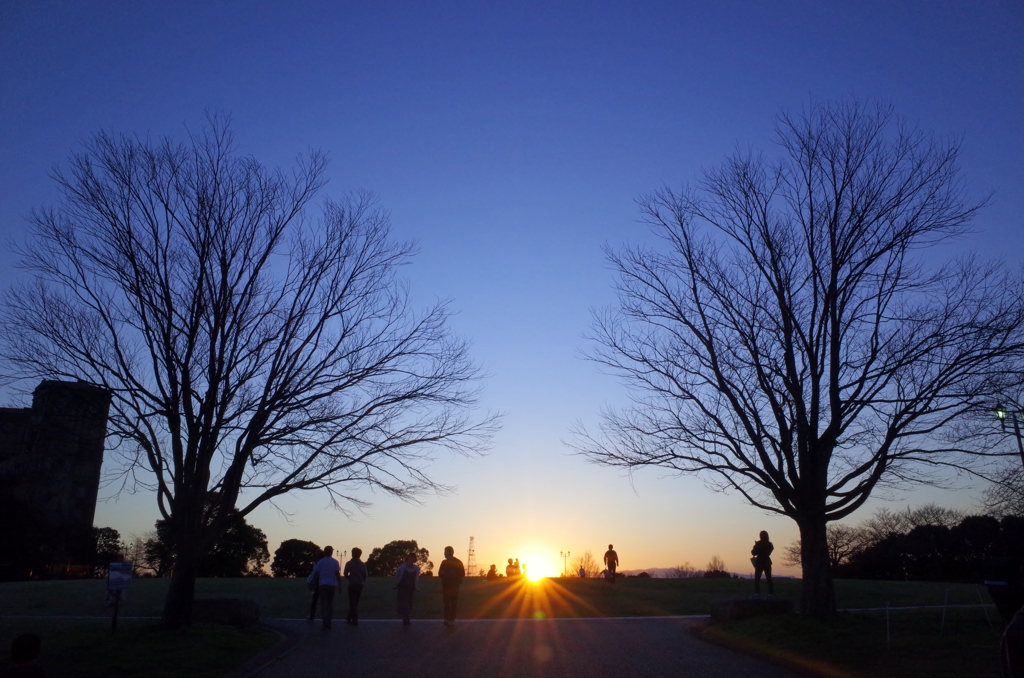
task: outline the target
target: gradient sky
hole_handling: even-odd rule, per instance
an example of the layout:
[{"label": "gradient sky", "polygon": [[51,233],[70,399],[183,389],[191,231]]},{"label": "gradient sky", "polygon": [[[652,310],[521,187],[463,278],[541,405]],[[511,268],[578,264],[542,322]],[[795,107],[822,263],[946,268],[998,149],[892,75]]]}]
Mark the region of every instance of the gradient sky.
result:
[{"label": "gradient sky", "polygon": [[[962,139],[964,176],[974,196],[992,195],[969,245],[1018,265],[1024,238],[1024,7],[1021,0],[821,2],[817,1],[535,2],[168,2],[3,0],[0,4],[0,232],[17,238],[31,209],[56,200],[50,169],[99,129],[178,138],[202,124],[204,108],[232,114],[239,148],[270,166],[287,167],[305,148],[325,149],[332,159],[325,197],[371,189],[391,212],[396,238],[418,240],[422,251],[407,272],[416,299],[452,298],[457,332],[473,341],[473,355],[489,373],[483,405],[507,414],[490,454],[474,460],[442,458],[432,468],[436,479],[459,486],[457,494],[411,505],[378,495],[370,511],[348,518],[329,509],[322,495],[295,496],[255,512],[249,521],[267,532],[271,550],[290,537],[367,551],[394,539],[416,539],[438,561],[449,543],[463,559],[472,534],[480,567],[518,557],[538,571],[560,571],[559,551],[600,553],[613,541],[624,569],[666,567],[688,561],[699,569],[715,554],[732,570],[744,572],[750,546],[764,528],[779,548],[797,537],[794,524],[745,505],[737,495],[713,494],[698,481],[647,470],[630,478],[572,457],[563,443],[574,420],[593,427],[600,407],[623,402],[621,386],[580,357],[592,309],[614,302],[600,246],[648,240],[633,200],[663,184],[678,187],[737,148],[760,147],[769,154],[775,114],[838,97],[882,98],[925,130]],[[146,532],[157,517],[154,496],[144,493],[101,502],[95,522],[129,534]],[[982,486],[961,487],[957,491],[915,490],[890,497],[893,510],[930,501],[966,508],[976,505]],[[0,250],[0,285],[16,279],[13,254]],[[851,519],[858,523],[880,505],[877,501]],[[23,402],[8,392],[4,404]]]}]

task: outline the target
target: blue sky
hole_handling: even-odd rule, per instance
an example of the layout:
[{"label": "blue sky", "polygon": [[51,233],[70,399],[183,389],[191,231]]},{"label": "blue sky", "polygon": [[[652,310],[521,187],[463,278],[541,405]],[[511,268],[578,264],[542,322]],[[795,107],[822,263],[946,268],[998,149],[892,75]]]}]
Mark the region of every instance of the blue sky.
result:
[{"label": "blue sky", "polygon": [[[705,563],[714,554],[740,572],[759,529],[768,529],[778,546],[797,536],[788,519],[765,516],[733,496],[712,494],[697,481],[643,471],[630,480],[570,456],[563,443],[574,420],[593,425],[599,408],[625,398],[617,383],[580,358],[591,309],[614,301],[600,246],[647,240],[633,200],[665,184],[678,187],[737,148],[757,147],[774,154],[770,139],[776,113],[843,96],[886,99],[903,117],[941,136],[962,138],[964,175],[974,196],[993,195],[969,245],[1019,265],[1024,235],[1024,4],[1017,0],[811,2],[718,1],[629,3],[63,2],[7,0],[0,4],[0,232],[16,239],[30,210],[56,199],[50,169],[98,129],[180,137],[201,125],[204,108],[232,114],[239,148],[269,165],[286,167],[304,149],[323,149],[332,158],[325,198],[360,189],[374,191],[391,214],[396,238],[417,240],[421,252],[406,272],[416,299],[450,298],[459,313],[452,322],[488,373],[484,406],[507,413],[504,428],[484,459],[439,459],[433,474],[460,488],[456,495],[409,506],[378,495],[372,510],[351,520],[327,509],[324,496],[291,497],[280,508],[259,510],[251,521],[268,533],[272,549],[289,536],[367,550],[393,539],[416,539],[436,556],[449,543],[462,554],[474,534],[480,566],[516,557],[546,568],[560,566],[559,551],[600,553],[614,541],[624,569]],[[96,521],[128,533],[148,530],[156,516],[154,497],[143,493],[102,503]],[[894,508],[931,501],[970,507],[982,491],[976,486],[954,492],[916,491],[895,496]],[[19,273],[7,248],[0,252],[0,283],[9,284]]]}]

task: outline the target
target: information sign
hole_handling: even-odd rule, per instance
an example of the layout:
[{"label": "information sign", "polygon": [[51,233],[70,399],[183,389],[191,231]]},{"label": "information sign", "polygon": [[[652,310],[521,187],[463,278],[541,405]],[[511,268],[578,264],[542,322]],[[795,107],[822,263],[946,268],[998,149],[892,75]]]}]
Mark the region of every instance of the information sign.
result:
[{"label": "information sign", "polygon": [[108,574],[108,590],[125,590],[129,588],[132,580],[133,566],[132,562],[109,563]]}]

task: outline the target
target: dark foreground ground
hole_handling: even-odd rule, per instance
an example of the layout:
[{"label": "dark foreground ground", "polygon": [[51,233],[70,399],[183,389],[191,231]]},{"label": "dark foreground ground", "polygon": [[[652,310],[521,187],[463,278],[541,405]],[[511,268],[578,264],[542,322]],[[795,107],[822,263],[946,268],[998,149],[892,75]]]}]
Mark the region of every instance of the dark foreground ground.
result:
[{"label": "dark foreground ground", "polygon": [[286,635],[289,640],[230,675],[234,678],[312,678],[336,676],[434,678],[538,678],[562,676],[633,678],[638,676],[795,678],[798,674],[696,639],[690,631],[695,619],[677,618],[647,618],[476,620],[459,622],[454,629],[445,629],[439,620],[420,620],[405,628],[395,620],[368,620],[353,628],[338,620],[332,629],[323,632],[318,624],[300,620],[264,620],[268,625]]}]

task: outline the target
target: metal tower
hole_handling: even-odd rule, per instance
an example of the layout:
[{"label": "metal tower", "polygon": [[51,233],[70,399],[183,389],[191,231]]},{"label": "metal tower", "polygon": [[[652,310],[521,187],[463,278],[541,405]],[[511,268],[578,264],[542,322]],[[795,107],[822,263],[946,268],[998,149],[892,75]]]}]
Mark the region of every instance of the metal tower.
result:
[{"label": "metal tower", "polygon": [[477,570],[474,543],[474,537],[470,535],[468,554],[466,568],[466,572],[467,576],[477,576]]}]

